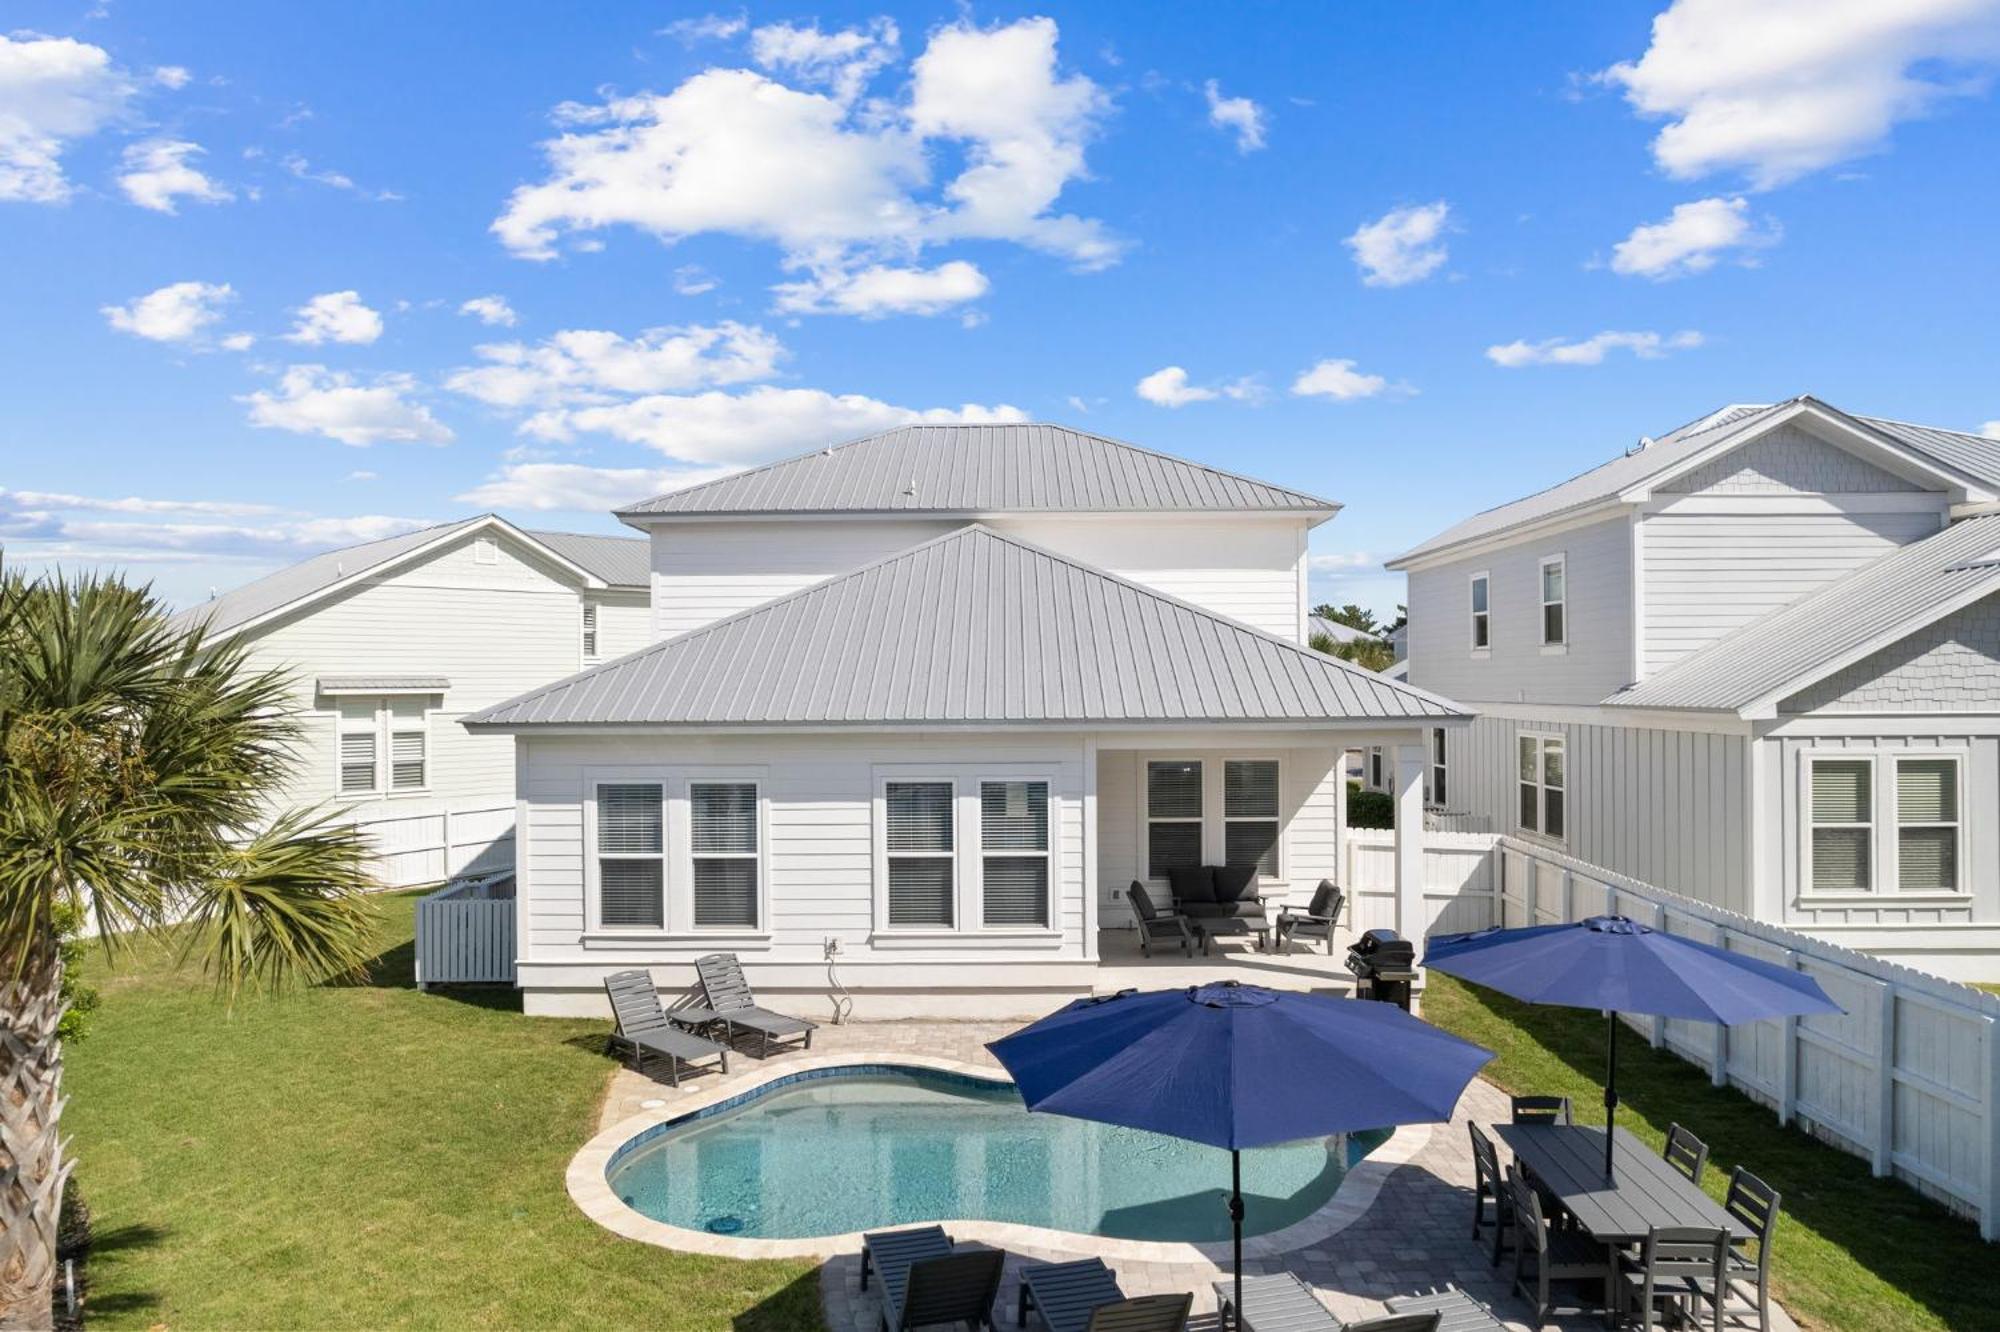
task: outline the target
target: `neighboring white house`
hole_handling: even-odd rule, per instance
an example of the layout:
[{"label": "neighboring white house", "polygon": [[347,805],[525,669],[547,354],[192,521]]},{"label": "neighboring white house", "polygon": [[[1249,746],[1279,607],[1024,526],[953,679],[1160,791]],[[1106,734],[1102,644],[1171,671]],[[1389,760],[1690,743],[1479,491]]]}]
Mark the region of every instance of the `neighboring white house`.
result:
[{"label": "neighboring white house", "polygon": [[1807,396],[1771,405],[1727,407],[1557,486],[1469,518],[1389,563],[1409,574],[1409,681],[1478,710],[1474,726],[1442,735],[1435,795],[1449,809],[1661,887],[1957,978],[2000,979],[2000,519],[2000,443],[1972,435],[1850,415]]},{"label": "neighboring white house", "polygon": [[1305,648],[1307,532],[1336,513],[1335,503],[1081,432],[1036,424],[903,428],[650,500],[618,514],[651,536],[653,645],[464,719],[474,734],[514,738],[518,776],[518,977],[529,1013],[599,1011],[605,973],[645,965],[668,987],[691,981],[696,956],[733,950],[763,993],[825,994],[829,949],[864,1013],[1034,1014],[1094,986],[1100,925],[1125,919],[1122,889],[1179,864],[1257,864],[1265,891],[1300,902],[1343,862],[1346,750],[1379,743],[1400,761],[1395,924],[1423,933],[1421,777],[1425,728],[1466,724],[1457,706]]},{"label": "neighboring white house", "polygon": [[182,622],[204,622],[215,637],[244,640],[253,664],[291,673],[304,732],[296,778],[277,798],[287,804],[348,806],[381,849],[383,881],[400,885],[432,881],[471,866],[505,866],[512,857],[514,774],[512,748],[504,739],[469,735],[458,723],[463,715],[598,661],[622,655],[649,642],[646,543],[639,538],[524,531],[490,514],[322,554],[264,577],[183,613]]}]

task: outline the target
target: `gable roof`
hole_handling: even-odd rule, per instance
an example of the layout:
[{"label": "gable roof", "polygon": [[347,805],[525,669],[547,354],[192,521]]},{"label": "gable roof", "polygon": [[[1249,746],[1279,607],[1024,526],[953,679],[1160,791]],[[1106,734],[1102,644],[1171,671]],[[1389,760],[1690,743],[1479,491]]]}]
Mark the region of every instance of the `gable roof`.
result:
[{"label": "gable roof", "polygon": [[1651,678],[1604,699],[1605,704],[1630,707],[1737,711],[1746,715],[1770,715],[1779,700],[1980,597],[2000,589],[2000,515],[1963,519],[1933,536],[1891,552],[1672,664]]},{"label": "gable roof", "polygon": [[[455,540],[479,528],[490,528],[510,535],[570,571],[587,586],[610,582],[585,562],[489,513],[318,554],[231,590],[174,616],[177,625],[204,624],[211,638],[233,633],[356,583],[399,562]],[[607,538],[644,547],[644,539]]]},{"label": "gable roof", "polygon": [[1456,705],[974,523],[866,566],[465,717],[467,727],[586,726],[783,726],[1080,724],[1459,720],[1469,716]]},{"label": "gable roof", "polygon": [[527,534],[551,550],[587,570],[612,588],[650,588],[650,541],[644,537],[556,532],[530,529]]},{"label": "gable roof", "polygon": [[1347,624],[1317,615],[1309,615],[1307,626],[1308,638],[1323,634],[1337,643],[1364,641],[1386,641],[1376,634],[1365,632]]},{"label": "gable roof", "polygon": [[679,516],[777,514],[939,514],[970,517],[1029,512],[1286,512],[1330,517],[1341,506],[1331,501],[1064,426],[1025,424],[918,425],[902,427],[666,494],[617,511],[618,517],[636,523]]},{"label": "gable roof", "polygon": [[1387,562],[1393,570],[1430,555],[1536,523],[1578,514],[1616,501],[1628,491],[1716,451],[1724,451],[1756,433],[1804,411],[1812,411],[1872,434],[1893,452],[1911,456],[1918,465],[1936,471],[1966,476],[1983,486],[2000,487],[2000,443],[1960,433],[1848,415],[1808,395],[1768,405],[1735,404],[1684,425],[1654,441],[1535,494],[1477,513]]}]

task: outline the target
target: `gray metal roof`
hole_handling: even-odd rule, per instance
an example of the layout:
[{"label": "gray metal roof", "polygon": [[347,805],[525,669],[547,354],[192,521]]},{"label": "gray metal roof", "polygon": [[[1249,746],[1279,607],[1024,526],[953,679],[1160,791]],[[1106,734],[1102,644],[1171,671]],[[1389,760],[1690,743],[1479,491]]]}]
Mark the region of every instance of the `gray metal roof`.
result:
[{"label": "gray metal roof", "polygon": [[569,561],[582,567],[614,587],[645,588],[650,587],[650,541],[643,536],[637,537],[530,530],[529,535]]},{"label": "gray metal roof", "polygon": [[467,726],[657,725],[661,726],[1211,722],[1462,719],[1459,706],[976,524],[466,717]]},{"label": "gray metal roof", "polygon": [[1914,631],[1988,588],[2000,591],[2000,515],[1962,520],[1938,534],[1885,555],[1671,665],[1650,679],[1613,695],[1603,702],[1624,707],[1735,710],[1802,688],[1862,650]]},{"label": "gray metal roof", "polygon": [[1044,423],[906,426],[663,495],[617,511],[620,517],[640,520],[678,515],[813,513],[946,513],[971,516],[1029,512],[1295,512],[1331,516],[1339,504],[1090,433]]},{"label": "gray metal roof", "polygon": [[338,675],[317,677],[317,691],[322,694],[361,693],[441,693],[449,690],[450,682],[447,677],[435,675]]},{"label": "gray metal roof", "polygon": [[[1469,517],[1390,561],[1392,568],[1430,553],[1601,503],[1696,454],[1727,434],[1754,429],[1758,423],[1807,398],[1796,398],[1768,406],[1734,405],[1685,425],[1642,448],[1625,454],[1548,489]],[[1991,486],[2000,487],[2000,442],[1969,434],[1856,415],[1850,419],[1875,430],[1929,460]],[[1823,402],[1816,405],[1844,416]]]},{"label": "gray metal roof", "polygon": [[1316,615],[1308,616],[1308,637],[1324,634],[1338,643],[1364,641],[1382,641],[1378,635],[1367,633],[1344,623]]}]

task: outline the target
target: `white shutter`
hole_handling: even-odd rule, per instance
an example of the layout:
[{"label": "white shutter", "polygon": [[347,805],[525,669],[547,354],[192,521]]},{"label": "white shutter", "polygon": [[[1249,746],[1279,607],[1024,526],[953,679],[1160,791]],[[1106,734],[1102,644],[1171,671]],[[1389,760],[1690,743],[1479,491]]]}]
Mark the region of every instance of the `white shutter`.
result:
[{"label": "white shutter", "polygon": [[376,735],[372,732],[343,732],[339,738],[340,768],[340,787],[342,792],[366,792],[376,789],[377,775]]},{"label": "white shutter", "polygon": [[399,790],[422,789],[426,783],[426,735],[420,731],[395,732],[391,739],[391,779],[393,788]]}]

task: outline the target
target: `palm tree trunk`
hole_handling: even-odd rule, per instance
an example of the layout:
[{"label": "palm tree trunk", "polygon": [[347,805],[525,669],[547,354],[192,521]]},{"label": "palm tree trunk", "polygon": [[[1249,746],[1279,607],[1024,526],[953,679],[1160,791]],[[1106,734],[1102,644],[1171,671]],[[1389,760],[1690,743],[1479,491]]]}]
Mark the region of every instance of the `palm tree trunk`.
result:
[{"label": "palm tree trunk", "polygon": [[62,962],[56,939],[45,930],[21,945],[0,949],[0,1329],[44,1329],[52,1325],[52,1300],[57,1264],[57,1233],[63,1191],[72,1166],[58,1131],[62,1111],[60,1022],[65,1004],[61,996]]}]

